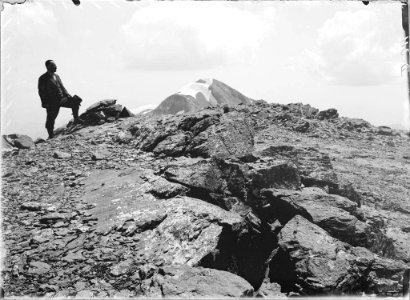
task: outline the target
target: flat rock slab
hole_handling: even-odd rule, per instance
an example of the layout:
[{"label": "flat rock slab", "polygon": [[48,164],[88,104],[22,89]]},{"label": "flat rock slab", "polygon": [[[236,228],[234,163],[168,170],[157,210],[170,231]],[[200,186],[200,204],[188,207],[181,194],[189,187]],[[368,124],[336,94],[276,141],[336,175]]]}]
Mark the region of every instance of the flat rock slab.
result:
[{"label": "flat rock slab", "polygon": [[113,170],[102,170],[93,172],[85,181],[85,190],[83,198],[86,202],[95,206],[92,212],[93,216],[98,219],[97,227],[97,231],[106,230],[110,229],[115,225],[119,225],[119,222],[123,222],[130,216],[130,212],[137,208],[142,209],[146,208],[147,212],[152,207],[157,206],[157,200],[147,192],[152,186],[143,179],[145,169],[139,169]]},{"label": "flat rock slab", "polygon": [[253,292],[253,287],[247,281],[240,277],[229,272],[205,268],[192,268],[185,266],[167,266],[161,269],[162,274],[158,274],[154,277],[146,282],[145,285],[150,285],[147,295],[160,296],[170,298],[237,298],[247,296],[252,296]]}]

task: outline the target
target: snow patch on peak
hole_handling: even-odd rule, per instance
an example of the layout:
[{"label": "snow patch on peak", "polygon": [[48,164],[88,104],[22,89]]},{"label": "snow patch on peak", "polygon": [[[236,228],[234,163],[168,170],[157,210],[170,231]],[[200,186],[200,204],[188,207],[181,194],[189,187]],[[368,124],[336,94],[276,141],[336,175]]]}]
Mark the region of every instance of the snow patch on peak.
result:
[{"label": "snow patch on peak", "polygon": [[197,81],[193,83],[188,84],[181,88],[179,92],[176,94],[191,96],[194,98],[196,98],[197,93],[201,93],[208,102],[211,102],[211,92],[210,87],[213,83],[213,79],[207,78],[205,79],[200,79]]},{"label": "snow patch on peak", "polygon": [[144,105],[130,110],[134,114],[138,114],[140,113],[145,114],[152,110],[156,108],[158,106],[155,104],[151,104],[147,105]]}]

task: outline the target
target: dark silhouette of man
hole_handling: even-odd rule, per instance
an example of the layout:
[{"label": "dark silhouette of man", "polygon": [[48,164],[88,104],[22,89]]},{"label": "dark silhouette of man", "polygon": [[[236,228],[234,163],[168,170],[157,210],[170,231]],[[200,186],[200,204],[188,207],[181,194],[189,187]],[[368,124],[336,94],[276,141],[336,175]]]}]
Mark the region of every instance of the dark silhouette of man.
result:
[{"label": "dark silhouette of man", "polygon": [[47,60],[45,64],[48,71],[39,77],[38,86],[39,95],[41,99],[42,105],[47,111],[47,117],[45,126],[47,130],[50,140],[54,135],[54,123],[59,113],[60,107],[64,107],[71,108],[74,118],[74,123],[80,123],[80,120],[78,116],[80,103],[71,97],[71,96],[64,87],[60,78],[56,73],[57,67],[53,60]]}]

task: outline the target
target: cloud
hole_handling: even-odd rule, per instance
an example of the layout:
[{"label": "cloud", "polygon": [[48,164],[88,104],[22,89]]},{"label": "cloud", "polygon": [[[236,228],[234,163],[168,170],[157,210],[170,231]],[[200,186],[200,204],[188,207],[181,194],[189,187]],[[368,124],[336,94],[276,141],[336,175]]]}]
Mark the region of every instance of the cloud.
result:
[{"label": "cloud", "polygon": [[124,62],[130,68],[150,70],[178,70],[209,69],[219,66],[242,62],[251,59],[271,28],[274,12],[273,8],[266,10],[247,4],[229,5],[219,2],[157,2],[139,10],[134,14],[130,21],[123,26],[122,33],[125,40],[125,48],[123,52]]},{"label": "cloud", "polygon": [[22,5],[15,6],[6,8],[2,13],[4,18],[7,20],[2,28],[2,32],[13,37],[26,38],[31,39],[35,37],[50,37],[58,35],[57,24],[57,20],[52,10],[46,8],[42,3],[37,1],[35,2],[28,1]]},{"label": "cloud", "polygon": [[327,81],[335,84],[346,85],[381,85],[399,79],[401,67],[404,63],[404,55],[401,55],[403,37],[400,20],[400,10],[394,11],[382,6],[382,9],[337,12],[334,17],[326,21],[319,30],[315,48],[307,52],[307,57],[310,62],[310,68]]}]

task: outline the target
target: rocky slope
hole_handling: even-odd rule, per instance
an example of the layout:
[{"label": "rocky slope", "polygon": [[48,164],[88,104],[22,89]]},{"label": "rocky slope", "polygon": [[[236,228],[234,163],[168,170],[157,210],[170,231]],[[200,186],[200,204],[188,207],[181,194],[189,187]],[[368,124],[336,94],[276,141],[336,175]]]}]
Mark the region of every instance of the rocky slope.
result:
[{"label": "rocky slope", "polygon": [[240,104],[250,104],[253,100],[243,95],[239,92],[222,82],[215,79],[200,79],[195,82],[182,87],[180,91],[168,97],[160,103],[160,105],[152,111],[152,114],[159,115],[183,113],[195,112],[201,109],[211,106],[224,106],[222,105],[232,106]]},{"label": "rocky slope", "polygon": [[362,120],[339,117],[336,110],[319,111],[307,105],[297,104],[282,105],[256,101],[247,105],[205,109],[189,114],[131,117],[122,107],[108,120],[113,103],[102,101],[82,115],[85,124],[60,129],[57,138],[47,141],[38,141],[33,147],[3,151],[2,192],[3,234],[6,252],[2,270],[3,287],[6,296],[93,297],[234,297],[245,296],[282,297],[294,295],[353,295],[370,294],[400,296],[408,290],[410,259],[410,171],[409,138],[405,133],[374,126]]}]

